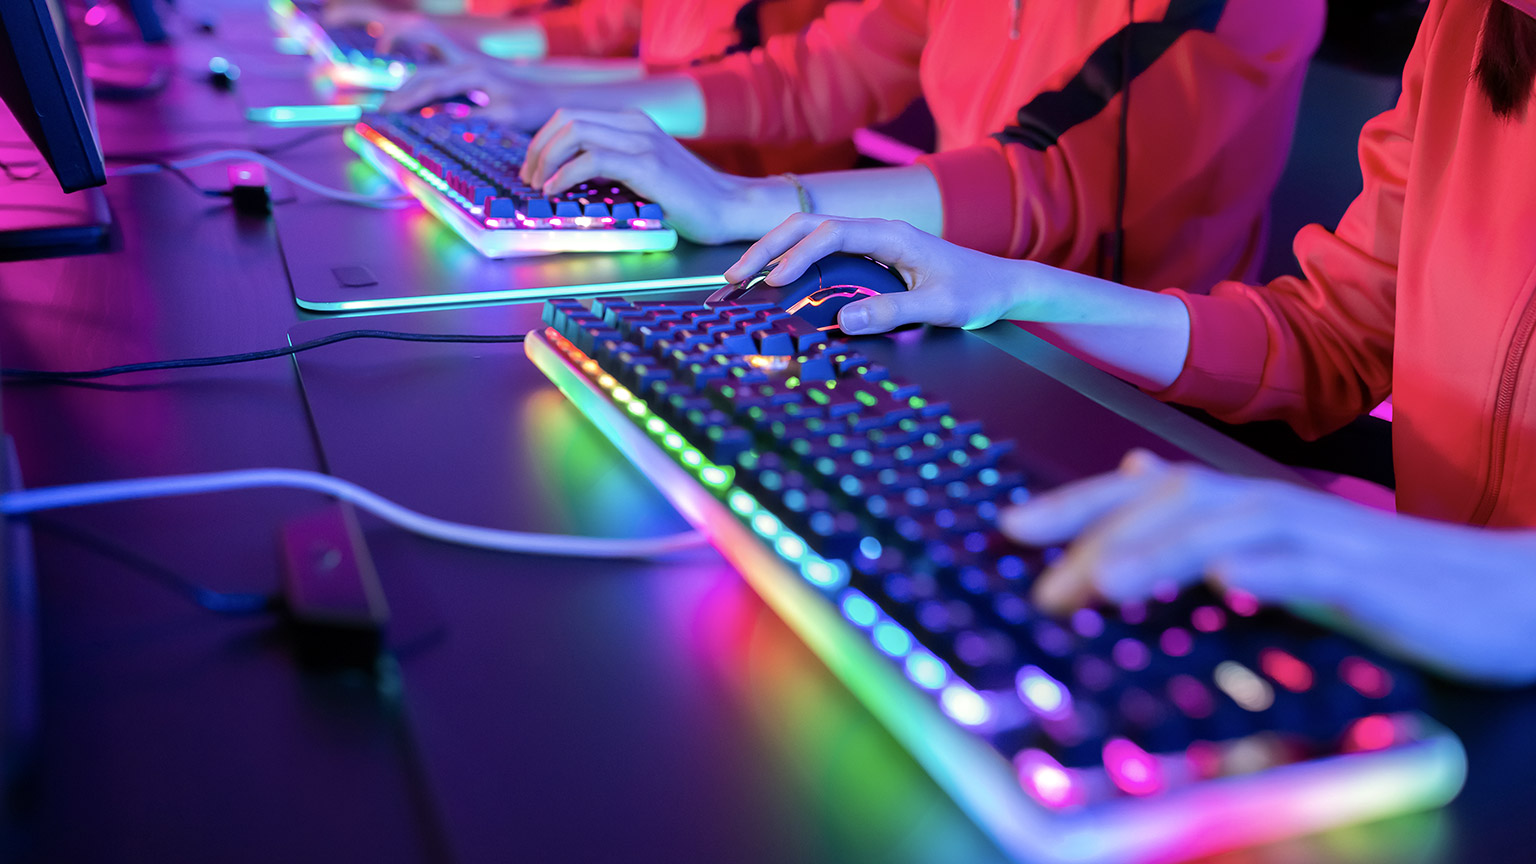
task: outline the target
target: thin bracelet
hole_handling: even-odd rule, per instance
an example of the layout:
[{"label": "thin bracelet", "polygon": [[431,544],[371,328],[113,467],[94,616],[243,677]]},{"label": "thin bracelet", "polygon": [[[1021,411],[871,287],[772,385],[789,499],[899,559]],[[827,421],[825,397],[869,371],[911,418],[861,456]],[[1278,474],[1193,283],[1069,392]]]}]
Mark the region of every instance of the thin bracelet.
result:
[{"label": "thin bracelet", "polygon": [[809,214],[814,211],[809,193],[798,176],[792,173],[787,172],[779,175],[790,182],[796,190],[800,212]]}]

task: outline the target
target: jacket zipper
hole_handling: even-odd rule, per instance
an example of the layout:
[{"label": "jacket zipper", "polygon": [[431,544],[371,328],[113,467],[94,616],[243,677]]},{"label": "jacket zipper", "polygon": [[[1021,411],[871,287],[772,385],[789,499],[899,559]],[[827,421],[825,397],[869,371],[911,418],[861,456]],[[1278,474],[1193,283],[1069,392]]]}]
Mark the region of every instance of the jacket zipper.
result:
[{"label": "jacket zipper", "polygon": [[1505,466],[1505,456],[1521,364],[1536,327],[1536,291],[1532,291],[1517,326],[1501,375],[1494,413],[1487,484],[1471,520],[1473,525],[1485,525],[1491,517],[1500,495]]}]

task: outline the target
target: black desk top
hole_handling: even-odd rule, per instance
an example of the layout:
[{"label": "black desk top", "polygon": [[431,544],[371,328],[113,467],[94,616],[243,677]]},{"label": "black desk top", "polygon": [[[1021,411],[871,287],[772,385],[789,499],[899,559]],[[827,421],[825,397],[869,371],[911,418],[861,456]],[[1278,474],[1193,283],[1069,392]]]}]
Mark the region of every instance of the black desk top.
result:
[{"label": "black desk top", "polygon": [[[370,524],[367,538],[402,626],[398,690],[382,695],[366,680],[302,671],[270,618],[222,619],[145,577],[162,570],[226,591],[274,589],[277,526],[320,505],[306,492],[263,491],[96,507],[38,517],[34,523],[41,601],[43,735],[36,800],[9,824],[14,861],[784,861],[997,861],[1001,856],[807,650],[711,552],[699,551],[662,568],[508,556],[443,546]],[[0,352],[7,366],[71,368],[274,347],[302,320],[271,223],[241,219],[159,175],[113,180],[107,191],[121,233],[114,251],[91,256],[0,265]],[[95,386],[6,385],[4,430],[15,437],[28,486],[268,465],[323,470],[329,461],[294,363],[280,361],[152,374]],[[1230,861],[1475,862],[1531,860],[1536,841],[1528,779],[1536,775],[1536,696],[1444,688],[1437,714],[1464,738],[1471,763],[1467,789],[1449,808],[1229,856]],[[427,506],[449,518],[523,520],[524,529],[641,534],[681,525],[652,490],[538,380],[509,367],[503,393],[442,392],[443,405],[471,397],[521,433],[505,455],[528,469],[499,503],[441,485]],[[186,36],[172,53],[193,71],[215,52],[245,63],[239,91],[219,95],[190,72],[148,102],[101,106],[107,152],[285,140],[296,132],[253,129],[240,120],[245,104],[272,104],[304,83],[302,60],[272,55],[258,7],[231,0],[216,38]],[[1208,459],[1252,474],[1277,470],[1273,464],[1034,341],[1001,329],[993,343]],[[375,368],[370,385],[450,379],[476,356],[476,346],[412,346],[404,365]],[[364,465],[382,486],[394,474],[405,487],[440,467],[430,449],[402,447],[391,462]],[[528,308],[461,310],[461,323],[524,319]],[[577,506],[571,487],[606,506]],[[330,158],[323,146],[294,161]]]}]

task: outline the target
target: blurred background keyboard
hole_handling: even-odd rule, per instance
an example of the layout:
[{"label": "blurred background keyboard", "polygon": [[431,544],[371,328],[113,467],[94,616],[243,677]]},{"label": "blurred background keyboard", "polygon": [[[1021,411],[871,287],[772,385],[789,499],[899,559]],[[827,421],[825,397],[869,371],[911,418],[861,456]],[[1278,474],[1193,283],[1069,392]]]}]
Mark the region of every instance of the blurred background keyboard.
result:
[{"label": "blurred background keyboard", "polygon": [[326,25],[321,22],[317,8],[302,8],[290,0],[269,0],[270,16],[279,34],[295,41],[321,65],[321,74],[339,86],[375,90],[395,90],[420,66],[438,62],[435,53],[424,46],[406,41],[397,41],[387,55],[375,51],[379,25]]},{"label": "blurred background keyboard", "polygon": [[719,549],[978,824],[1019,861],[1173,861],[1443,803],[1459,790],[1465,769],[1460,743],[1421,712],[1416,672],[1344,636],[1238,594],[1219,596],[1203,587],[1113,609],[1082,610],[1065,621],[1041,615],[1028,600],[1031,581],[1060,550],[1021,549],[997,532],[998,509],[1050,486],[1043,460],[945,401],[959,386],[937,367],[927,380],[901,380],[873,357],[875,341],[845,341],[771,305],[710,305],[569,299],[546,304],[543,327],[526,342],[529,356]]},{"label": "blurred background keyboard", "polygon": [[565,252],[635,252],[672,250],[677,244],[677,234],[663,224],[660,205],[640,199],[622,186],[596,179],[550,198],[522,183],[518,176],[530,137],[469,114],[468,107],[452,103],[404,113],[367,115],[346,133],[346,141],[364,159],[411,193],[480,252],[492,258]]}]

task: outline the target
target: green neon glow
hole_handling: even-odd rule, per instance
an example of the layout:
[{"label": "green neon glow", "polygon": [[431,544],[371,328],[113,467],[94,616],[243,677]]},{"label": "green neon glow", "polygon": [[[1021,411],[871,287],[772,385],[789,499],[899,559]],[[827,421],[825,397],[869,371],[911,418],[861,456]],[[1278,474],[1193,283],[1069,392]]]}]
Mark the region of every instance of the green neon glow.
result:
[{"label": "green neon glow", "polygon": [[536,59],[544,57],[547,52],[547,46],[542,27],[519,27],[484,34],[476,41],[480,51],[489,56],[501,59]]},{"label": "green neon glow", "polygon": [[[1139,800],[1135,808],[1096,805],[1079,813],[1047,813],[1021,789],[1013,767],[983,740],[944,716],[933,698],[907,679],[932,682],[923,672],[927,658],[898,665],[875,649],[864,632],[848,626],[836,603],[804,577],[810,567],[790,568],[729,513],[756,512],[781,528],[744,490],[727,490],[728,510],[701,485],[678,483],[685,469],[660,451],[562,355],[550,348],[536,332],[525,347],[536,364],[704,531],[765,600],[946,791],[1014,859],[1052,862],[1159,858],[1176,860],[1446,802],[1461,787],[1466,759],[1457,740],[1424,717],[1425,739],[1409,747],[1336,757],[1221,780],[1220,795],[1202,786],[1194,793],[1202,806],[1191,811],[1191,799],[1182,789],[1157,798]],[[987,698],[958,682],[938,692],[949,715],[984,724],[995,713]],[[1254,811],[1274,815],[1259,822],[1241,817]]]},{"label": "green neon glow", "polygon": [[358,121],[362,113],[361,107],[356,105],[293,105],[287,106],[253,107],[246,110],[246,120],[276,126],[320,125],[350,123]]}]

